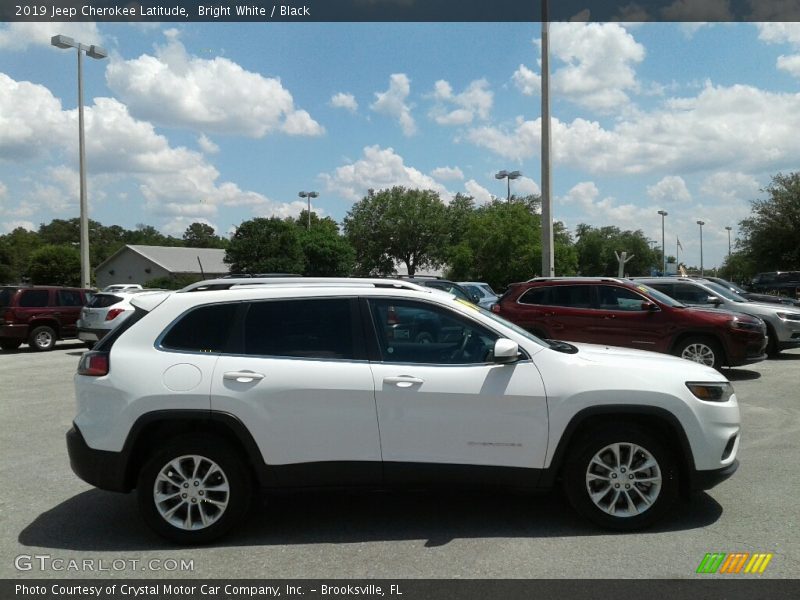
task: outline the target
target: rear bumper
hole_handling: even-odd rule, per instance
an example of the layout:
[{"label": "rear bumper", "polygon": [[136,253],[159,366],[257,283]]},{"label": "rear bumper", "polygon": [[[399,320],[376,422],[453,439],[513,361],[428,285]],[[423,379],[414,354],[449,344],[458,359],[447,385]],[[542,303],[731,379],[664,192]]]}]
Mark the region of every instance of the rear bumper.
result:
[{"label": "rear bumper", "polygon": [[29,332],[29,328],[27,324],[9,324],[5,323],[0,326],[0,338],[13,339],[26,340]]},{"label": "rear bumper", "polygon": [[694,470],[690,477],[690,487],[691,491],[696,491],[709,490],[729,478],[735,473],[739,466],[739,462],[737,458],[729,465],[720,469],[708,470]]},{"label": "rear bumper", "polygon": [[81,340],[91,342],[98,341],[102,340],[104,336],[108,334],[110,330],[108,329],[95,329],[79,327],[78,329],[78,333],[77,337]]},{"label": "rear bumper", "polygon": [[66,434],[67,448],[71,467],[74,473],[84,481],[98,488],[111,491],[125,492],[130,491],[130,487],[126,485],[126,462],[122,453],[98,450],[89,448],[77,426],[73,426]]}]

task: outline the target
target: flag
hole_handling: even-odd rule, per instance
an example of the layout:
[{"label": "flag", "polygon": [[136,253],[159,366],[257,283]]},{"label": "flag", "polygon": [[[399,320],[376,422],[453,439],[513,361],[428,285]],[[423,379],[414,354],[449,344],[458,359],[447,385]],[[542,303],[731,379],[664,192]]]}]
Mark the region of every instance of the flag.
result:
[{"label": "flag", "polygon": [[678,237],[677,239],[677,245],[680,250],[683,250],[682,244],[681,243]]}]

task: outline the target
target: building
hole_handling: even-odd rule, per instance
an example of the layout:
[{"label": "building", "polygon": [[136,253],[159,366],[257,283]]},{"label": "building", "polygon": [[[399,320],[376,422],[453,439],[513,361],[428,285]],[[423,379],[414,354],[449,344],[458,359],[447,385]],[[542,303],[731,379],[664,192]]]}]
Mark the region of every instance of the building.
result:
[{"label": "building", "polygon": [[100,264],[95,270],[96,286],[101,289],[108,285],[131,283],[145,284],[152,279],[185,275],[207,278],[214,278],[228,274],[230,268],[224,261],[225,249],[173,247],[140,245],[126,245]]}]

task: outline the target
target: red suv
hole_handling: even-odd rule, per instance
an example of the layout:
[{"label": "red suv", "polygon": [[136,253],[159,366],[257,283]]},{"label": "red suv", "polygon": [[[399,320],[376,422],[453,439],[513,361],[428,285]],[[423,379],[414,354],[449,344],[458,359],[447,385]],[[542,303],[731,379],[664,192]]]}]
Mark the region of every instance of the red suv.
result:
[{"label": "red suv", "polygon": [[512,284],[491,310],[503,317],[542,338],[634,348],[672,354],[717,368],[721,366],[735,366],[765,360],[766,327],[759,318],[723,310],[689,307],[645,285],[612,278],[537,278],[524,283]]},{"label": "red suv", "polygon": [[4,350],[14,350],[26,341],[32,349],[39,351],[52,350],[57,339],[74,338],[77,334],[76,323],[80,315],[81,308],[88,302],[92,294],[92,290],[51,286],[20,286],[0,286],[0,347]]}]

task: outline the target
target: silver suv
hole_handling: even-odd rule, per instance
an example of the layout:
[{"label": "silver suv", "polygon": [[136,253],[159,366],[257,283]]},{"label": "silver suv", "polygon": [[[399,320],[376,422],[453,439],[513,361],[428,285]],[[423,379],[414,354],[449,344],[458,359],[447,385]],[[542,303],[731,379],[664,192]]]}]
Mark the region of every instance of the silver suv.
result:
[{"label": "silver suv", "polygon": [[710,280],[679,277],[668,277],[666,278],[638,278],[638,280],[688,305],[714,305],[724,309],[761,318],[767,324],[768,338],[767,353],[774,356],[782,350],[800,347],[800,310],[787,306],[763,303],[751,302],[733,291]]}]

